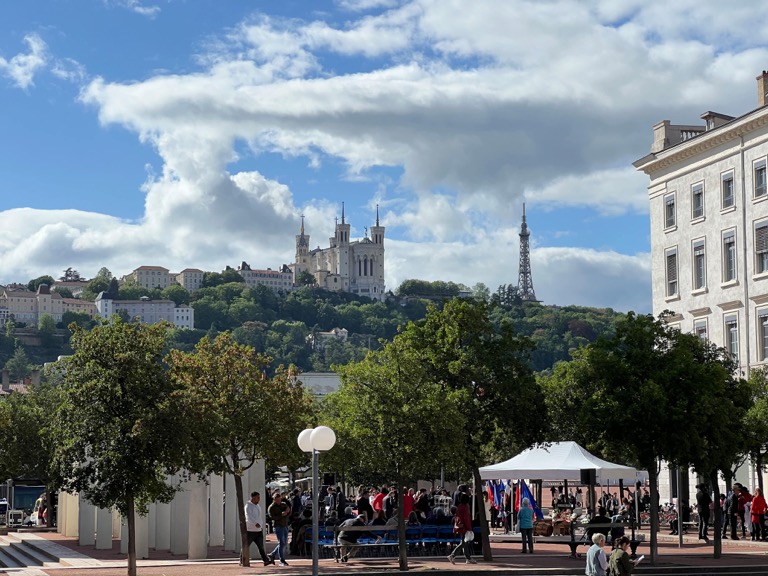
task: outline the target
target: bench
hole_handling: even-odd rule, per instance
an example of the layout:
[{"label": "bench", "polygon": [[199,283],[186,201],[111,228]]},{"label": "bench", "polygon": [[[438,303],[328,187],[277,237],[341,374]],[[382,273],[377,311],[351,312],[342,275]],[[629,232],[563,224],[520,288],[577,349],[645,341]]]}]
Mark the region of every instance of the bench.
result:
[{"label": "bench", "polygon": [[[632,528],[632,523],[596,523],[594,524],[582,524],[578,526],[571,526],[571,532],[570,536],[552,536],[541,539],[541,542],[554,542],[565,543],[569,545],[571,558],[581,558],[577,551],[580,545],[586,545],[591,546],[593,543],[590,538],[586,538],[590,530],[599,531],[606,528],[610,530],[614,528]],[[633,560],[636,556],[637,547],[645,538],[644,534],[636,534],[630,540],[631,557]],[[577,538],[576,529],[583,530],[582,534]]]}]

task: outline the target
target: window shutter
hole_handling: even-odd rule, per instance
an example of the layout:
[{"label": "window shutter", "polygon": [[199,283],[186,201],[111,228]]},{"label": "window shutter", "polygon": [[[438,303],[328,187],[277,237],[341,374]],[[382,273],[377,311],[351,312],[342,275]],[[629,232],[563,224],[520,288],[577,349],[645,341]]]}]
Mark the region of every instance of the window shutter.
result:
[{"label": "window shutter", "polygon": [[755,250],[757,254],[765,253],[768,252],[768,225],[763,225],[755,229]]},{"label": "window shutter", "polygon": [[[677,280],[677,264],[676,260],[677,254],[675,253],[671,253],[667,255],[667,281],[672,282]],[[767,239],[768,242],[768,236]]]}]

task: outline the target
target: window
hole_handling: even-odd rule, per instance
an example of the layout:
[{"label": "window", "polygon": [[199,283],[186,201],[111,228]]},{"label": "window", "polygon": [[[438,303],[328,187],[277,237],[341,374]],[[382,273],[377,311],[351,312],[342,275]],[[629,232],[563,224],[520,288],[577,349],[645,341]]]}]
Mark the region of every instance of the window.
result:
[{"label": "window", "polygon": [[759,340],[758,345],[761,362],[762,361],[768,360],[768,309],[758,310],[758,336]]},{"label": "window", "polygon": [[768,272],[768,221],[755,226],[755,237],[756,273],[761,273]]},{"label": "window", "polygon": [[766,160],[765,158],[757,161],[753,163],[754,188],[754,197],[758,198],[766,195]]},{"label": "window", "polygon": [[707,340],[708,337],[707,332],[707,322],[706,318],[701,320],[696,320],[694,323],[694,334],[703,340]]},{"label": "window", "polygon": [[703,183],[699,183],[692,186],[691,190],[692,212],[692,219],[700,218],[704,216],[704,188]]},{"label": "window", "polygon": [[731,230],[723,233],[723,282],[727,282],[736,280],[736,254],[735,231]]},{"label": "window", "polygon": [[704,289],[706,285],[706,268],[705,245],[704,240],[694,241],[693,248],[693,284],[694,290]]},{"label": "window", "polygon": [[665,197],[665,228],[675,227],[676,222],[675,197],[673,193]]},{"label": "window", "polygon": [[732,171],[723,174],[721,178],[722,204],[722,208],[725,209],[734,206],[734,173]]},{"label": "window", "polygon": [[678,292],[677,263],[677,248],[666,251],[666,286],[667,284],[666,296],[669,297],[676,296]]},{"label": "window", "polygon": [[737,316],[734,315],[730,316],[726,316],[724,320],[725,324],[725,347],[734,359],[738,361],[739,355],[738,328]]}]

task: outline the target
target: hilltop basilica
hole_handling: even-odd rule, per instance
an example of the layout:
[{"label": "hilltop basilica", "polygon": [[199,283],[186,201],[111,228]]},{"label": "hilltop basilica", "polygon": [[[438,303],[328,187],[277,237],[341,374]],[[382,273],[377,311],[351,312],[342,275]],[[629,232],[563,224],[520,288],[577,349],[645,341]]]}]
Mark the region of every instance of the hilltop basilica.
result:
[{"label": "hilltop basilica", "polygon": [[344,291],[369,297],[376,300],[383,300],[385,288],[384,277],[384,239],[385,227],[379,225],[378,204],[376,210],[376,224],[370,228],[362,239],[350,242],[350,224],[345,223],[344,206],[342,203],[341,223],[336,220],[335,235],[329,239],[330,247],[322,249],[318,246],[315,250],[309,248],[310,236],[305,234],[303,215],[300,232],[296,237],[296,250],[295,263],[291,265],[294,283],[298,282],[298,278],[305,270],[313,275],[318,286],[329,290]]}]

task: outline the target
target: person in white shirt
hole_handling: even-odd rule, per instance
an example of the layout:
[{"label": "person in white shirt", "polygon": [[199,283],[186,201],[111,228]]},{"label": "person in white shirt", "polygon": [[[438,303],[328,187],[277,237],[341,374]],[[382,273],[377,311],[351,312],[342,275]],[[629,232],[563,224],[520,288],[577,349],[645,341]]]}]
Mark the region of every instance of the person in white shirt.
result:
[{"label": "person in white shirt", "polygon": [[265,566],[275,563],[265,552],[263,542],[263,528],[264,522],[263,513],[260,504],[260,492],[252,492],[250,500],[245,504],[246,530],[247,530],[248,544],[255,543]]}]

